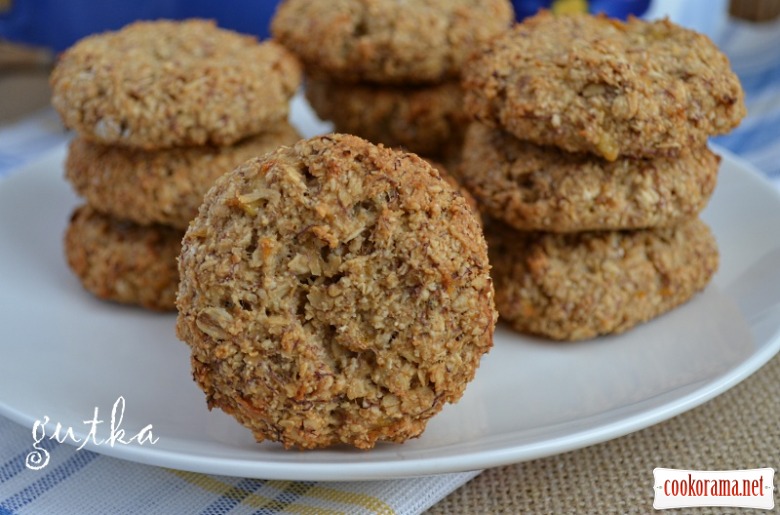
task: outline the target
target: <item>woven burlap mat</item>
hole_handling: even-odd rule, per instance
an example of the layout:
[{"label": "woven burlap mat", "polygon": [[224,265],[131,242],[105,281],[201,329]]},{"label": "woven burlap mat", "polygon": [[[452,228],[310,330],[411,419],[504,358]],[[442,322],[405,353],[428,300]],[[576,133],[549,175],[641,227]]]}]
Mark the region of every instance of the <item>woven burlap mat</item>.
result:
[{"label": "woven burlap mat", "polygon": [[[595,446],[543,459],[487,470],[434,506],[428,514],[487,513],[528,514],[547,513],[653,513],[653,468],[658,467],[701,470],[725,470],[770,467],[780,471],[780,354],[748,379],[722,395],[693,410],[647,429]],[[714,514],[729,513],[769,513],[764,510],[751,510],[722,507],[668,510],[672,513]],[[775,512],[780,514],[780,496],[775,490]]]}]

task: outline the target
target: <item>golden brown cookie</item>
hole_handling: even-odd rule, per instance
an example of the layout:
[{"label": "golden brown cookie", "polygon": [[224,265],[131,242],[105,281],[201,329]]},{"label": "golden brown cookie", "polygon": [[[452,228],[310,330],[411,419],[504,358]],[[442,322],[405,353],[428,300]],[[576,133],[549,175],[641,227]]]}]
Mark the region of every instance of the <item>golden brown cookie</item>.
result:
[{"label": "golden brown cookie", "polygon": [[337,131],[357,135],[375,143],[381,143],[387,146],[400,147],[422,155],[445,157],[459,150],[468,120],[463,109],[463,92],[457,80],[429,86],[411,87],[391,87],[341,83],[319,78],[309,78],[306,82],[306,98],[320,118],[332,121]]},{"label": "golden brown cookie", "polygon": [[559,232],[630,229],[676,225],[680,221],[697,215],[706,205],[716,185],[720,158],[703,146],[685,150],[676,158],[661,157],[642,159],[623,158],[610,162],[592,155],[566,153],[555,147],[544,147],[520,140],[501,130],[474,123],[466,134],[458,178],[472,192],[489,215],[517,229]]},{"label": "golden brown cookie", "polygon": [[430,83],[456,78],[464,62],[476,48],[509,27],[515,17],[509,0],[379,0],[286,0],[279,5],[271,27],[274,37],[300,57],[308,71],[327,75],[337,80],[353,82],[367,81],[385,84]]},{"label": "golden brown cookie", "polygon": [[175,297],[178,281],[176,260],[180,250],[183,231],[161,226],[143,226],[102,215],[87,205],[83,205],[74,211],[65,235],[65,252],[68,264],[87,290],[99,298],[126,304],[134,304],[153,310],[175,310]]},{"label": "golden brown cookie", "polygon": [[205,392],[209,405],[230,413],[253,432],[257,440],[279,441],[287,447],[312,448],[344,443],[361,448],[372,448],[378,440],[400,442],[421,434],[428,420],[448,402],[456,402],[473,376],[483,354],[491,347],[495,316],[486,245],[479,225],[463,198],[418,156],[377,146],[353,136],[335,134],[304,140],[247,163],[218,179],[186,234],[179,263],[181,279],[177,302],[178,311],[177,334],[192,347],[193,376]]},{"label": "golden brown cookie", "polygon": [[715,239],[707,226],[698,219],[691,219],[675,227],[634,231],[606,231],[565,234],[520,232],[495,222],[488,225],[487,236],[496,291],[496,305],[502,319],[519,332],[541,335],[557,340],[581,340],[607,334],[617,334],[660,315],[685,302],[707,285],[718,267],[718,252]]},{"label": "golden brown cookie", "polygon": [[65,166],[66,176],[78,194],[97,210],[115,217],[143,224],[161,223],[184,230],[196,214],[205,193],[218,177],[252,157],[260,156],[282,145],[289,145],[301,138],[296,130],[283,120],[270,131],[248,138],[228,147],[200,146],[151,151],[92,143],[82,138],[76,138],[71,143]]},{"label": "golden brown cookie", "polygon": [[478,119],[490,125],[502,127],[519,138],[544,145],[554,145],[571,152],[591,152],[612,161],[621,156],[643,157],[660,155],[673,156],[686,148],[703,146],[708,136],[727,133],[746,115],[743,91],[726,58],[707,37],[664,20],[652,22],[632,18],[626,23],[600,16],[582,15],[555,15],[544,12],[525,21],[491,42],[464,69],[464,86],[467,91],[465,109]]},{"label": "golden brown cookie", "polygon": [[288,116],[288,100],[300,84],[301,69],[296,59],[280,45],[272,42],[258,43],[255,38],[218,28],[213,22],[199,20],[136,22],[120,30],[88,37],[75,44],[61,56],[51,76],[52,102],[67,127],[75,129],[86,139],[107,144],[120,144],[149,150],[181,146],[209,144],[230,145],[246,137],[268,129]]}]

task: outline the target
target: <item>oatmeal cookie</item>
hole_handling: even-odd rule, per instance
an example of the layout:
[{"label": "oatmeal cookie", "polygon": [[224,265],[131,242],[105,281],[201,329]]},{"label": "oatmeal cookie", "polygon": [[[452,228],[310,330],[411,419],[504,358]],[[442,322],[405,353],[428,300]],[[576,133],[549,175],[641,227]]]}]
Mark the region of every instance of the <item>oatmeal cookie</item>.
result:
[{"label": "oatmeal cookie", "polygon": [[357,82],[365,81],[386,84],[439,82],[457,77],[464,62],[475,49],[496,35],[508,29],[515,17],[509,0],[377,0],[287,0],[281,3],[272,22],[271,30],[275,38],[300,57],[308,71],[321,73],[342,81]]},{"label": "oatmeal cookie", "polygon": [[727,59],[707,37],[664,20],[652,22],[632,19],[625,23],[601,16],[581,15],[555,16],[547,11],[526,20],[492,42],[464,68],[465,110],[476,118],[494,126],[501,126],[519,138],[544,145],[555,145],[569,152],[591,152],[612,161],[621,156],[647,157],[659,155],[675,156],[684,148],[702,146],[708,136],[726,133],[736,126],[746,113],[742,88]]},{"label": "oatmeal cookie", "polygon": [[230,145],[245,137],[266,130],[287,117],[289,100],[299,85],[302,72],[296,58],[275,42],[258,43],[255,38],[218,28],[213,22],[198,20],[181,21],[136,22],[116,32],[108,32],[83,39],[62,55],[51,75],[52,102],[66,126],[76,130],[86,139],[107,144],[119,144],[151,150],[171,147],[208,144]]},{"label": "oatmeal cookie", "polygon": [[310,104],[320,118],[332,121],[337,131],[357,135],[372,142],[394,147],[401,147],[421,155],[445,157],[457,151],[462,143],[463,133],[469,121],[463,110],[463,92],[457,80],[435,85],[416,87],[394,87],[339,83],[319,78],[308,78],[306,82],[306,96]]},{"label": "oatmeal cookie", "polygon": [[291,145],[300,138],[296,130],[285,121],[279,123],[272,131],[248,138],[228,147],[199,146],[150,151],[93,143],[81,138],[74,139],[71,143],[65,166],[66,176],[78,194],[97,210],[115,217],[145,224],[160,223],[184,230],[195,216],[205,194],[217,178],[252,157],[260,156],[284,144]]},{"label": "oatmeal cookie", "polygon": [[122,303],[139,305],[152,310],[174,310],[178,276],[176,259],[181,247],[182,231],[162,226],[140,226],[131,222],[115,219],[99,213],[85,204],[74,211],[65,235],[65,252],[68,264],[87,290],[99,298]]},{"label": "oatmeal cookie", "polygon": [[519,332],[541,335],[557,340],[580,340],[612,333],[619,333],[662,314],[685,302],[707,285],[718,267],[718,252],[715,240],[708,227],[695,218],[670,228],[629,231],[608,231],[565,234],[520,232],[497,223],[490,223],[487,234],[496,292],[496,304],[501,317]]},{"label": "oatmeal cookie", "polygon": [[696,215],[705,207],[716,185],[720,158],[703,146],[684,151],[676,158],[661,157],[642,159],[623,158],[610,162],[589,154],[566,153],[555,147],[544,147],[520,140],[501,130],[474,123],[467,132],[458,177],[475,196],[488,214],[517,229],[562,232],[629,229],[669,226]]},{"label": "oatmeal cookie", "polygon": [[463,198],[418,156],[377,146],[354,136],[334,134],[301,141],[249,162],[218,179],[185,235],[179,266],[181,281],[177,301],[177,335],[191,346],[193,376],[205,392],[209,407],[219,407],[250,429],[257,440],[279,441],[287,447],[313,448],[345,443],[361,448],[372,448],[378,440],[400,442],[421,434],[428,420],[448,402],[456,402],[473,376],[482,355],[490,349],[496,316],[485,241],[480,227]]}]

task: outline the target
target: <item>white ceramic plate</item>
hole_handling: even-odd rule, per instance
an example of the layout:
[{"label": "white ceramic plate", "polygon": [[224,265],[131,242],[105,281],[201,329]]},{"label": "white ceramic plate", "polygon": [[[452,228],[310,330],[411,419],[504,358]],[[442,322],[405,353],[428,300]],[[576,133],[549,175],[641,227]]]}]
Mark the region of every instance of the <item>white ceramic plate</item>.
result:
[{"label": "white ceramic plate", "polygon": [[71,209],[78,201],[62,178],[64,148],[0,183],[0,194],[0,413],[26,426],[49,416],[48,436],[57,421],[83,439],[96,406],[104,423],[97,427],[97,438],[108,437],[111,407],[121,395],[126,403],[121,425],[128,438],[150,423],[156,445],[87,445],[92,450],[128,460],[192,471],[261,478],[299,480],[363,480],[471,470],[536,458],[590,445],[641,429],[692,408],[730,388],[764,364],[780,347],[780,199],[771,186],[735,158],[724,156],[719,186],[704,216],[714,230],[722,251],[721,270],[706,291],[684,306],[624,335],[568,345],[518,336],[501,327],[497,332],[494,349],[485,357],[475,379],[460,402],[433,418],[423,436],[401,445],[383,444],[368,452],[343,448],[310,452],[286,451],[274,443],[255,444],[250,434],[221,411],[208,412],[203,395],[190,378],[188,348],[174,337],[174,317],[98,301],[83,290],[64,262],[60,241]]}]

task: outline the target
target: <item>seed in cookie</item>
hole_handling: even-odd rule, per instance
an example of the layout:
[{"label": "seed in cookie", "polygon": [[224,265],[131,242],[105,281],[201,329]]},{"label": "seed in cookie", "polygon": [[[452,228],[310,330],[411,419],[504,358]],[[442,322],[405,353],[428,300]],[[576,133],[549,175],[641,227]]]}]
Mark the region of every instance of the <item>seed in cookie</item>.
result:
[{"label": "seed in cookie", "polygon": [[266,130],[287,117],[289,100],[299,85],[302,72],[296,58],[275,42],[258,43],[256,39],[219,28],[212,22],[197,20],[179,21],[136,22],[122,29],[85,38],[66,51],[60,58],[51,76],[52,102],[66,126],[76,130],[86,139],[107,144],[119,144],[152,150],[171,147],[208,144],[230,145],[246,137]]},{"label": "seed in cookie", "polygon": [[491,42],[464,68],[465,110],[485,123],[505,129],[519,138],[544,145],[555,145],[569,152],[591,152],[612,161],[621,156],[646,157],[660,155],[674,156],[686,148],[703,146],[708,136],[726,133],[735,127],[746,114],[742,88],[727,59],[707,37],[664,20],[652,22],[634,19],[624,23],[601,16],[581,15],[555,15],[544,12],[525,21]]},{"label": "seed in cookie", "polygon": [[491,216],[517,229],[562,232],[630,229],[669,226],[696,215],[705,207],[716,185],[720,158],[704,146],[686,149],[676,158],[659,157],[642,159],[620,158],[613,162],[585,153],[567,153],[555,147],[545,147],[521,140],[506,132],[476,122],[467,130],[458,178],[478,199],[484,210]]},{"label": "seed in cookie", "polygon": [[501,318],[519,332],[540,335],[557,340],[581,340],[607,334],[621,333],[636,325],[658,316],[687,301],[708,284],[718,267],[718,252],[715,240],[708,227],[695,218],[670,228],[629,231],[600,231],[563,234],[526,232],[516,231],[496,222],[488,225],[487,235],[496,290],[496,302]]},{"label": "seed in cookie", "polygon": [[65,253],[69,266],[79,278],[85,288],[100,299],[141,306],[149,309],[167,311],[175,309],[175,297],[178,281],[176,260],[181,247],[182,231],[159,225],[149,226],[140,226],[131,222],[116,219],[99,213],[86,204],[73,211],[65,236]]},{"label": "seed in cookie", "polygon": [[78,194],[84,197],[93,208],[109,215],[141,224],[164,224],[184,230],[195,216],[205,194],[217,178],[250,158],[262,155],[280,146],[292,144],[301,137],[292,126],[283,121],[277,124],[273,130],[253,136],[228,147],[200,146],[151,151],[89,142],[83,138],[76,138],[71,143],[65,166],[66,176]]},{"label": "seed in cookie", "polygon": [[491,347],[495,316],[486,245],[480,226],[464,199],[419,157],[372,144],[354,136],[334,134],[305,140],[248,162],[218,179],[186,234],[179,263],[181,281],[177,301],[177,335],[191,346],[194,377],[206,394],[208,405],[228,412],[253,432],[257,440],[279,441],[287,447],[313,448],[345,443],[361,448],[372,448],[378,440],[400,442],[421,434],[429,418],[439,412],[445,403],[457,401],[473,377],[482,355]]},{"label": "seed in cookie", "polygon": [[308,71],[326,75],[340,81],[359,82],[365,81],[387,84],[439,82],[457,77],[464,62],[476,48],[509,27],[515,16],[509,0],[404,0],[285,0],[278,8],[271,27],[274,37],[300,57]]}]

